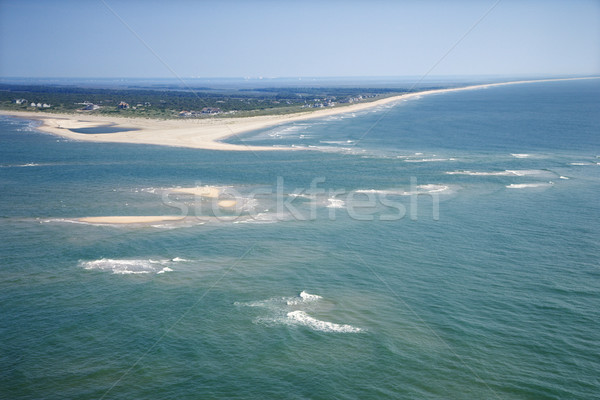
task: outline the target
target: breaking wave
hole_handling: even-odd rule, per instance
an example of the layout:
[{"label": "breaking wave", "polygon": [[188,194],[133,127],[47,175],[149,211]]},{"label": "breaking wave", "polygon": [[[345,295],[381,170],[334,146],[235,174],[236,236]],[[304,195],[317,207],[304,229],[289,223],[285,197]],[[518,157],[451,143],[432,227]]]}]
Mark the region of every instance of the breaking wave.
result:
[{"label": "breaking wave", "polygon": [[327,332],[357,333],[362,331],[362,329],[345,324],[338,324],[326,321],[319,320],[310,316],[306,312],[299,310],[290,312],[286,314],[290,324],[295,324],[307,327],[316,331]]},{"label": "breaking wave", "polygon": [[545,183],[532,183],[518,184],[514,184],[506,185],[506,188],[513,189],[537,188],[549,187],[554,185],[554,183],[552,182],[549,182]]},{"label": "breaking wave", "polygon": [[328,204],[325,206],[328,208],[344,208],[345,206],[346,205],[344,200],[335,198],[328,198]]},{"label": "breaking wave", "polygon": [[415,190],[387,189],[361,189],[354,191],[357,193],[391,195],[407,196],[416,195],[423,195],[434,194],[447,193],[452,191],[451,187],[447,185],[437,184],[425,184],[416,186]]},{"label": "breaking wave", "polygon": [[259,324],[263,324],[269,326],[279,325],[292,326],[300,326],[308,328],[314,331],[332,333],[357,333],[365,330],[348,324],[341,324],[317,319],[307,313],[316,309],[324,298],[318,295],[302,291],[298,296],[288,297],[281,297],[251,302],[242,303],[236,302],[235,305],[240,306],[260,308],[268,310],[269,315],[256,318],[254,322]]},{"label": "breaking wave", "polygon": [[111,259],[105,258],[89,261],[80,261],[79,266],[87,270],[95,270],[112,272],[114,274],[120,274],[124,275],[133,274],[161,274],[173,271],[172,266],[178,262],[189,261],[181,258],[177,257],[173,259],[152,260],[154,259]]},{"label": "breaking wave", "polygon": [[403,161],[407,162],[412,163],[433,162],[439,162],[452,161],[456,161],[456,159],[454,158],[422,158],[420,159],[406,159]]},{"label": "breaking wave", "polygon": [[542,170],[515,170],[493,171],[480,171],[461,170],[457,171],[446,171],[445,174],[450,175],[456,175],[479,176],[545,176],[549,175],[554,176],[553,172]]}]

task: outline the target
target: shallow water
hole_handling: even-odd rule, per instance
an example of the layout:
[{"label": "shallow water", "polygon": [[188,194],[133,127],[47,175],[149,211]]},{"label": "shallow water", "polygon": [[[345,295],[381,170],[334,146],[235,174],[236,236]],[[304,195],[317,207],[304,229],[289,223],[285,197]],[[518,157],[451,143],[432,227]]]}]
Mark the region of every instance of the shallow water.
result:
[{"label": "shallow water", "polygon": [[[76,142],[36,132],[31,122],[1,118],[0,179],[0,397],[19,399],[36,398],[433,398],[593,398],[598,392],[600,321],[599,227],[600,159],[600,104],[598,83],[588,81],[533,84],[430,96],[374,111],[257,131],[240,138],[250,144],[313,147],[314,151],[284,152],[218,152],[139,145],[100,144]],[[207,222],[197,217],[222,212],[206,200],[169,194],[169,188],[216,184],[245,201],[248,207]],[[78,223],[74,218],[98,215],[182,215],[190,215],[185,223],[127,226],[102,226]]]}]

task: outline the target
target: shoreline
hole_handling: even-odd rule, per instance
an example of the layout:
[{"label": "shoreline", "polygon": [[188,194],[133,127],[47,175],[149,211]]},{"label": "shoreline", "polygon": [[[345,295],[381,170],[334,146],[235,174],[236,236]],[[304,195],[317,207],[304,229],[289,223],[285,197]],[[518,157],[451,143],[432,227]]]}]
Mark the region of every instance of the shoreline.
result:
[{"label": "shoreline", "polygon": [[[34,112],[6,111],[0,109],[0,115],[10,116],[41,121],[42,125],[35,129],[73,140],[92,142],[142,144],[226,151],[268,151],[301,150],[297,148],[287,148],[263,146],[252,146],[220,142],[230,137],[291,122],[310,120],[336,115],[357,112],[418,97],[429,95],[529,83],[596,79],[600,77],[580,77],[514,81],[474,85],[454,88],[427,90],[399,95],[369,102],[330,109],[323,109],[287,115],[273,115],[238,118],[167,120],[114,117],[95,115],[57,114],[41,114]],[[122,132],[94,134],[75,133],[70,129],[94,128],[105,125],[122,129]]]}]

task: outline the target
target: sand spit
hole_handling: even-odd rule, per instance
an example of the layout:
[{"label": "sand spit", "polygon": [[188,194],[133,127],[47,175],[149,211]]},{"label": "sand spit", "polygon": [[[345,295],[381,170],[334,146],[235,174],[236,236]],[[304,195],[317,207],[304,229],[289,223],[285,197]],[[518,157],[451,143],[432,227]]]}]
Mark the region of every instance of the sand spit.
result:
[{"label": "sand spit", "polygon": [[[413,98],[429,95],[518,84],[588,79],[598,79],[598,77],[568,78],[503,82],[444,89],[428,90],[400,95],[370,102],[334,108],[284,115],[276,115],[239,118],[225,118],[162,120],[135,118],[122,118],[101,116],[66,114],[42,114],[35,112],[0,111],[0,115],[8,115],[39,120],[43,123],[38,129],[44,132],[79,141],[160,145],[202,149],[235,151],[298,150],[298,148],[290,148],[259,146],[252,146],[224,143],[221,140],[243,133],[297,121],[301,121],[360,111]],[[107,125],[124,131],[114,133],[90,134],[75,133],[71,129],[94,128]]]}]

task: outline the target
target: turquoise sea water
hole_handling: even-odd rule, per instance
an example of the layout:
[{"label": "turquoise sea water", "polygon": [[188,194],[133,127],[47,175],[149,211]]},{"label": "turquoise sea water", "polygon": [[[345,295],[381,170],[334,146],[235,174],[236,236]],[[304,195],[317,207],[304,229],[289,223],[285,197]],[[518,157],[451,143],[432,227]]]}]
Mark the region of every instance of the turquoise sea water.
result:
[{"label": "turquoise sea water", "polygon": [[[596,80],[529,84],[429,96],[362,113],[278,127],[233,138],[230,142],[291,147],[309,147],[313,151],[219,152],[137,145],[79,143],[36,132],[35,123],[2,116],[0,125],[0,399],[128,399],[273,398],[590,399],[600,392],[600,201],[600,85]],[[170,194],[169,188],[212,184],[237,197],[240,210],[225,211],[190,196]],[[77,217],[111,215],[185,215],[184,222],[126,226],[78,224]],[[217,214],[216,220],[197,217]]]}]

